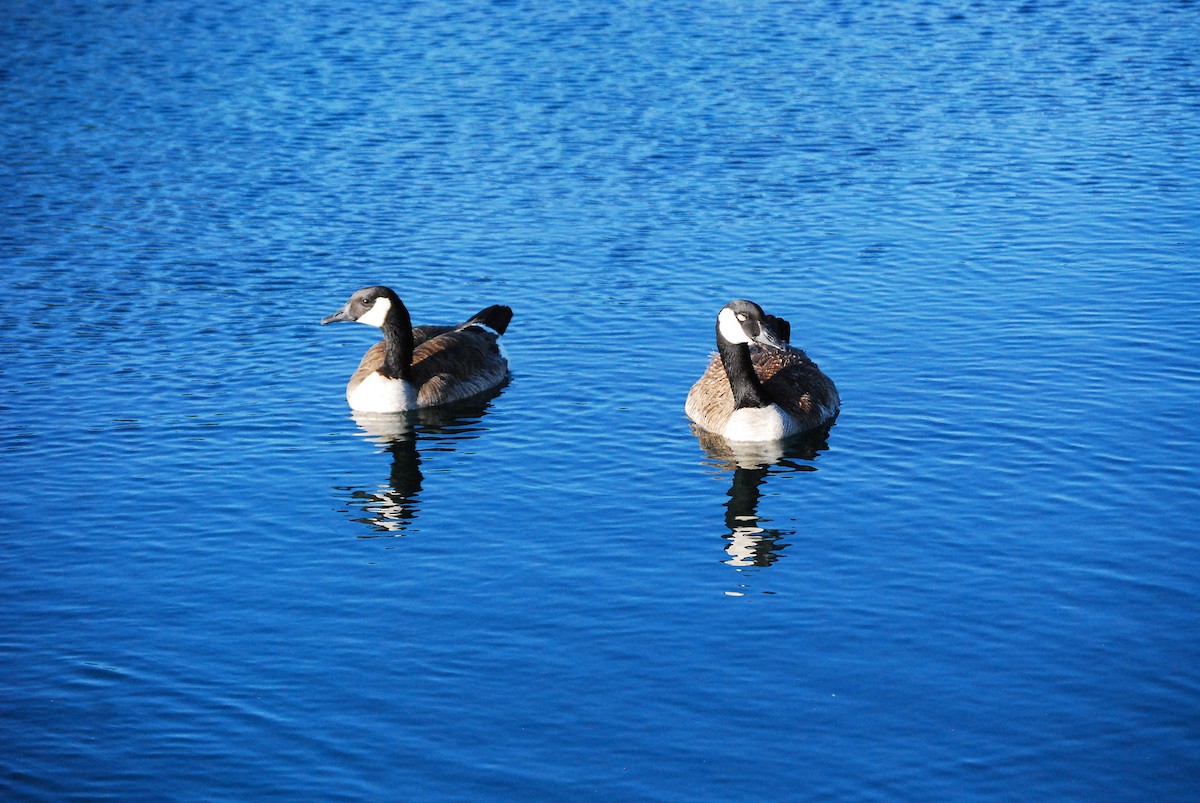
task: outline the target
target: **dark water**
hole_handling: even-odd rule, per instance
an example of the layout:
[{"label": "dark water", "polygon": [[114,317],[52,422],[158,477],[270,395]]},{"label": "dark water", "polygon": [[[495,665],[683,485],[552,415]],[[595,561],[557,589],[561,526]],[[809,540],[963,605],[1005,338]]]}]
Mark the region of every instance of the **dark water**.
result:
[{"label": "dark water", "polygon": [[[1194,421],[1200,382],[1200,11],[1194,2],[1060,2],[256,3],[16,2],[0,17],[0,793],[14,799],[1192,799],[1200,792],[1200,445]],[[511,384],[475,405],[388,422],[353,420],[342,399],[344,381],[373,337],[365,328],[316,325],[360,285],[395,286],[419,322],[455,322],[490,302],[511,304]],[[689,430],[682,399],[708,359],[717,309],[740,296],[792,320],[794,337],[839,384],[844,412],[827,436],[742,462]]]}]

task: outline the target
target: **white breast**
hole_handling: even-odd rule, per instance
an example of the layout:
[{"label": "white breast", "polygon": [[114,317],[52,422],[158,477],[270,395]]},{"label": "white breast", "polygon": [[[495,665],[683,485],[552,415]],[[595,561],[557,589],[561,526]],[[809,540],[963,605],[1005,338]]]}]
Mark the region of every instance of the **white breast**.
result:
[{"label": "white breast", "polygon": [[793,433],[795,425],[789,416],[775,403],[761,408],[741,408],[734,411],[720,434],[728,440],[737,441],[765,441],[782,439]]},{"label": "white breast", "polygon": [[417,406],[417,393],[410,383],[398,379],[386,378],[375,372],[368,375],[355,389],[347,391],[347,401],[352,409],[360,412],[383,413],[397,412],[413,409]]}]

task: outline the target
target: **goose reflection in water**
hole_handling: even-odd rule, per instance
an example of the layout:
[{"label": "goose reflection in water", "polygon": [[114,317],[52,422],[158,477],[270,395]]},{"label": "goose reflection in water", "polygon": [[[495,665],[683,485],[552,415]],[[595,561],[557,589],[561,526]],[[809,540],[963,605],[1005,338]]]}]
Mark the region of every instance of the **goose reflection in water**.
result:
[{"label": "goose reflection in water", "polygon": [[727,564],[736,567],[765,567],[775,563],[789,544],[784,540],[796,531],[769,527],[769,520],[759,516],[758,507],[764,483],[769,476],[818,470],[811,462],[819,452],[827,449],[829,426],[785,440],[747,443],[727,441],[722,437],[693,426],[693,430],[711,464],[732,474],[725,515]]},{"label": "goose reflection in water", "polygon": [[424,479],[421,468],[422,452],[454,452],[459,443],[477,438],[486,428],[480,423],[500,389],[457,404],[397,413],[379,413],[353,412],[352,417],[361,429],[361,435],[379,446],[381,452],[389,454],[391,461],[387,482],[373,487],[339,486],[338,491],[349,493],[348,503],[366,514],[352,519],[370,527],[373,532],[359,537],[366,538],[406,535],[413,526],[419,511],[419,497]]}]

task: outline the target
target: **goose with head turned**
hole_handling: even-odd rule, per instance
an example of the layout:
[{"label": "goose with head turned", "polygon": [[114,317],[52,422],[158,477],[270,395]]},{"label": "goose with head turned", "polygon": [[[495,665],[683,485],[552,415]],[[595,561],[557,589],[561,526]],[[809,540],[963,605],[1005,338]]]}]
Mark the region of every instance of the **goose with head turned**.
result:
[{"label": "goose with head turned", "polygon": [[716,327],[717,350],[705,372],[689,391],[685,407],[688,417],[701,428],[731,441],[768,441],[781,439],[826,425],[836,417],[840,404],[839,394],[834,384],[803,351],[790,345],[790,324],[783,319],[766,314],[756,303],[745,300],[735,300],[724,306],[718,316]]},{"label": "goose with head turned", "polygon": [[505,331],[512,317],[512,310],[503,304],[487,307],[458,326],[412,326],[409,312],[395,292],[386,286],[371,286],[356,291],[339,311],[322,319],[322,324],[344,321],[357,322],[382,329],[384,340],[369,348],[347,384],[346,397],[351,408],[359,412],[390,413],[448,404],[475,396],[500,384],[508,377],[508,365],[497,340]]}]

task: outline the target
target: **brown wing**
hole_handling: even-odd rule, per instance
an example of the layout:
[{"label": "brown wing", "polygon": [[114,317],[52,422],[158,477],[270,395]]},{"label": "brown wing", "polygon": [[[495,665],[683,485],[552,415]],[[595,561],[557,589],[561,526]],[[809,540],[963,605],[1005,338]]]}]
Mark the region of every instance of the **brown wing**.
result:
[{"label": "brown wing", "polygon": [[508,363],[500,353],[495,334],[476,327],[468,327],[438,334],[427,340],[414,350],[413,363],[413,383],[418,389],[418,403],[422,406],[432,406],[449,403],[474,396],[501,383],[508,374]]},{"label": "brown wing", "polygon": [[805,429],[817,426],[836,413],[840,405],[840,397],[834,384],[802,350],[791,347],[782,350],[755,346],[751,350],[751,356],[758,376],[768,397],[800,422]]},{"label": "brown wing", "polygon": [[421,325],[413,328],[413,345],[414,349],[433,337],[449,332],[453,331],[458,327],[451,325]]}]

